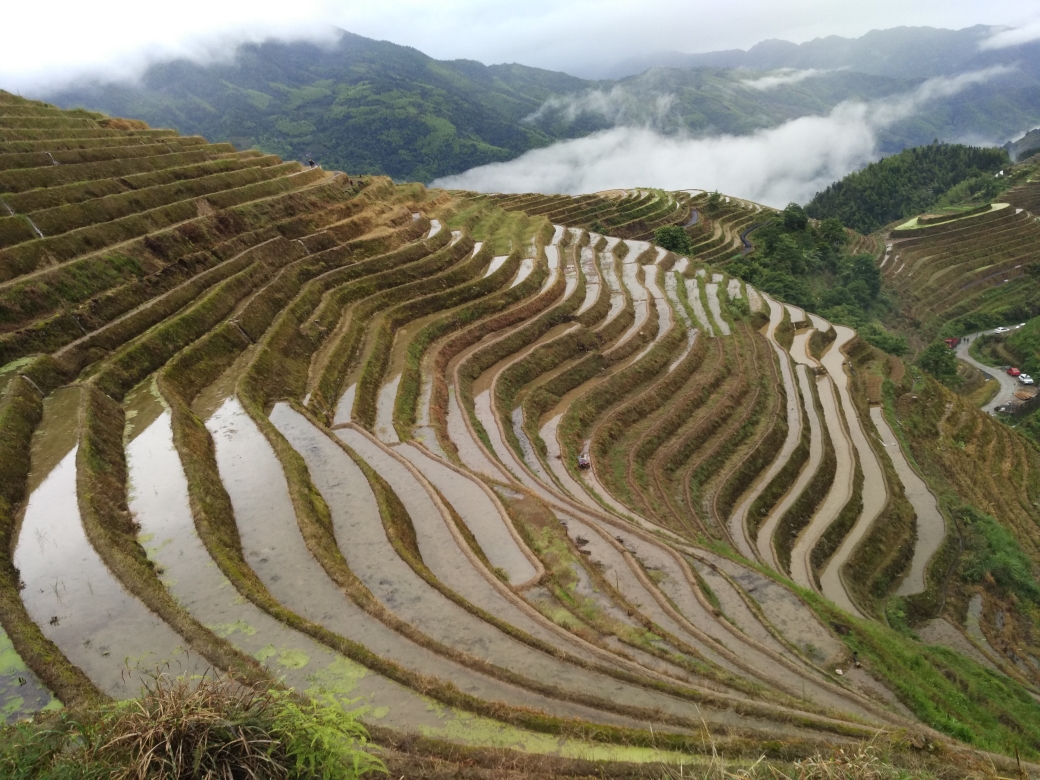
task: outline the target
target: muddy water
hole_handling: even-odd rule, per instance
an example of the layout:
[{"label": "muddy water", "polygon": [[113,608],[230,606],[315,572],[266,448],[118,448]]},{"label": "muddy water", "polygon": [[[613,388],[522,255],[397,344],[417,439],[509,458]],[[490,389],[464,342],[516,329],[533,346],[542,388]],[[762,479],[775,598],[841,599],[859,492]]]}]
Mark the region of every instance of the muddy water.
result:
[{"label": "muddy water", "polygon": [[396,450],[414,465],[456,511],[464,522],[492,566],[505,572],[511,584],[519,588],[540,575],[529,554],[525,554],[517,537],[510,529],[510,522],[504,510],[490,492],[478,481],[443,464],[413,445],[404,445]]},{"label": "muddy water", "polygon": [[[230,399],[206,424],[214,436],[221,475],[234,507],[246,558],[273,596],[293,611],[365,646],[373,653],[415,671],[454,683],[467,694],[546,710],[567,717],[582,717],[598,722],[616,722],[616,717],[548,699],[468,670],[409,641],[360,609],[337,588],[309,553],[298,528],[283,474],[272,449],[235,399]],[[318,465],[311,470],[319,488],[330,488],[330,504],[338,538],[345,528],[372,527],[372,511],[379,533],[383,533],[374,499],[362,474],[346,471],[349,456],[311,427],[314,436],[323,438],[343,458],[332,472]],[[429,719],[430,710],[436,710],[407,689],[392,685],[352,663],[345,674],[383,685],[374,686],[373,702],[384,711],[382,723],[417,721],[420,729],[439,726],[451,731],[451,724]],[[357,557],[370,550],[375,533],[363,539],[351,535],[344,549],[352,565],[368,564],[356,572],[363,577],[373,570],[386,572],[399,558],[386,555]],[[396,580],[386,578],[372,584],[390,591],[400,588],[391,609],[405,609],[418,595]],[[317,438],[300,448],[310,465],[323,454]],[[427,605],[426,622],[434,622],[438,613],[431,614]],[[274,416],[280,422],[285,406],[279,405]],[[459,713],[453,713],[458,720],[467,717]]]},{"label": "muddy water", "polygon": [[896,591],[897,595],[911,595],[923,592],[925,588],[925,573],[928,563],[941,544],[946,532],[944,518],[938,509],[935,497],[924,482],[909,464],[882,412],[880,407],[871,407],[870,415],[903,486],[907,498],[916,513],[917,541],[909,571]]},{"label": "muddy water", "polygon": [[[562,460],[562,451],[557,435],[558,429],[563,415],[562,411],[550,418],[539,430],[539,435],[545,444],[547,449],[546,461],[561,488],[567,494],[588,508],[599,511],[601,507],[597,501],[585,491],[581,485],[572,477]],[[558,404],[557,409],[562,408]]]},{"label": "muddy water", "polygon": [[810,558],[811,552],[827,529],[836,518],[851,496],[853,489],[854,463],[851,444],[845,432],[836,400],[833,385],[829,378],[822,378],[817,385],[828,434],[835,452],[836,462],[835,477],[826,496],[805,528],[798,537],[791,552],[791,578],[804,588],[815,589],[815,581],[812,575]]},{"label": "muddy water", "polygon": [[[727,336],[731,333],[729,325],[724,319],[721,312],[721,306],[718,297],[718,282],[714,281],[705,284],[705,288],[708,305],[718,329],[723,336]],[[722,275],[714,274],[712,280]]]},{"label": "muddy water", "polygon": [[395,402],[402,375],[399,373],[381,387],[377,399],[377,408],[375,428],[376,436],[385,443],[391,444],[400,443],[400,439],[395,428],[393,419]]},{"label": "muddy water", "polygon": [[645,285],[653,299],[658,313],[658,332],[654,340],[658,341],[673,327],[674,321],[672,308],[658,283],[658,274],[659,268],[655,265],[644,265]]},{"label": "muddy water", "polygon": [[[39,476],[35,457],[33,469],[40,481],[29,497],[13,560],[26,586],[20,594],[30,615],[49,639],[104,692],[119,699],[137,696],[142,686],[143,677],[168,661],[170,673],[199,674],[209,666],[203,659],[187,651],[183,640],[118,583],[90,544],[82,528],[76,492],[76,449],[75,445],[47,475]],[[49,409],[45,405],[45,416],[41,428],[47,430]]]},{"label": "muddy water", "polygon": [[810,659],[825,666],[833,665],[846,651],[844,644],[830,633],[811,609],[794,593],[779,583],[749,568],[711,552],[698,549],[696,555],[713,564],[730,576],[752,600],[756,602],[771,625],[788,641],[800,649]]},{"label": "muddy water", "polygon": [[636,576],[619,552],[605,540],[585,521],[580,520],[572,515],[559,515],[569,535],[577,545],[601,571],[607,582],[615,586],[628,602],[662,628],[695,649],[711,662],[736,674],[745,673],[725,658],[713,647],[691,634],[663,610],[651,593]]},{"label": "muddy water", "polygon": [[701,328],[711,337],[715,337],[715,331],[708,316],[703,304],[700,293],[698,277],[684,279],[685,283],[688,301]]},{"label": "muddy water", "polygon": [[536,478],[545,484],[551,484],[551,479],[540,461],[533,445],[524,428],[524,415],[522,407],[516,407],[511,414],[512,430],[519,443],[521,455],[524,463],[534,474]]},{"label": "muddy water", "polygon": [[32,716],[38,712],[59,709],[63,706],[27,666],[18,654],[5,631],[0,627],[0,720],[7,723],[13,723]]},{"label": "muddy water", "polygon": [[[747,516],[751,506],[788,461],[798,444],[801,434],[801,407],[790,364],[785,352],[775,340],[775,331],[783,316],[782,305],[771,299],[767,299],[770,309],[770,322],[766,329],[766,336],[777,355],[786,396],[786,417],[788,430],[786,438],[773,462],[757,480],[735,509],[728,522],[730,534],[741,553],[749,560],[753,560],[757,557],[751,540],[748,535]],[[749,300],[753,290],[748,286]]]},{"label": "muddy water", "polygon": [[[582,470],[579,474],[585,484],[586,493],[598,498],[608,507],[621,516],[633,520],[635,513],[628,507],[614,498],[608,489],[599,481],[594,468]],[[588,455],[591,445],[591,439],[586,439],[583,444],[583,452]]]},{"label": "muddy water", "polygon": [[690,557],[691,566],[704,581],[718,600],[722,614],[745,634],[777,653],[787,653],[788,649],[769,632],[745,602],[737,589],[718,571],[699,559]]},{"label": "muddy water", "polygon": [[925,643],[947,647],[956,651],[995,671],[1000,671],[996,664],[984,654],[966,637],[960,631],[944,618],[938,618],[927,622],[915,631]]},{"label": "muddy water", "polygon": [[822,333],[826,333],[831,327],[828,321],[818,315],[811,313],[807,313],[813,328],[817,329]]},{"label": "muddy water", "polygon": [[339,401],[336,410],[333,421],[334,425],[344,424],[352,421],[352,414],[357,388],[356,382],[346,388]]},{"label": "muddy water", "polygon": [[808,424],[810,428],[809,457],[788,493],[778,502],[759,528],[756,544],[760,558],[776,570],[781,571],[780,566],[775,556],[772,541],[775,530],[781,518],[800,495],[815,474],[822,459],[823,449],[822,429],[811,391],[811,387],[806,367],[800,364],[795,368],[801,392],[804,415],[804,424]]},{"label": "muddy water", "polygon": [[854,445],[864,477],[863,490],[863,507],[856,523],[821,574],[821,587],[825,594],[833,593],[832,599],[841,607],[854,614],[860,614],[845,592],[840,580],[840,571],[855,547],[867,532],[887,502],[887,492],[881,467],[867,440],[848,390],[848,378],[843,369],[844,355],[841,351],[842,346],[855,337],[855,331],[845,326],[835,325],[836,339],[821,361],[835,383],[850,436]]},{"label": "muddy water", "polygon": [[474,440],[471,435],[453,386],[449,386],[447,425],[448,436],[457,448],[459,459],[465,467],[476,473],[484,475],[498,481],[508,481],[508,478],[499,465],[492,462]]},{"label": "muddy water", "polygon": [[568,299],[574,292],[578,285],[578,280],[579,270],[576,264],[572,262],[567,262],[564,267],[565,283],[564,300]]},{"label": "muddy water", "polygon": [[969,600],[965,622],[965,628],[968,635],[985,653],[997,659],[1001,657],[993,648],[981,628],[981,621],[983,610],[983,595],[979,593],[974,593]]},{"label": "muddy water", "polygon": [[[286,626],[241,597],[220,572],[197,536],[187,506],[187,485],[172,443],[168,415],[164,415],[137,440],[127,455],[137,489],[130,505],[146,536],[150,557],[165,568],[164,580],[174,595],[195,617],[239,649],[255,657],[289,685],[312,696],[330,692],[348,709],[367,706],[362,721],[475,744],[496,744],[507,734],[520,745],[527,744],[528,733],[438,704],[376,674]],[[469,672],[452,669],[456,681]]]},{"label": "muddy water", "polygon": [[435,219],[431,219],[430,222],[431,227],[428,233],[425,237],[427,239],[431,238],[438,234],[442,228],[442,224],[439,220]]},{"label": "muddy water", "polygon": [[[838,711],[853,712],[861,716],[870,717],[869,712],[860,705],[837,692],[821,685],[815,677],[791,668],[757,647],[744,641],[714,616],[696,596],[693,586],[678,562],[662,548],[624,529],[612,525],[604,527],[658,580],[658,586],[689,622],[733,653],[762,680],[780,687],[792,695]],[[786,655],[786,650],[759,625],[756,638],[770,650]],[[728,602],[732,610],[747,609],[734,591]],[[722,596],[733,589],[723,580],[726,587]],[[745,617],[751,618],[749,611]]]},{"label": "muddy water", "polygon": [[580,315],[592,307],[598,299],[602,289],[599,272],[596,262],[596,251],[590,246],[582,246],[580,252],[580,266],[585,277],[586,291],[584,301],[575,314]]},{"label": "muddy water", "polygon": [[[423,561],[439,579],[469,601],[510,624],[560,648],[587,658],[590,654],[575,642],[537,619],[533,610],[506,598],[461,550],[444,517],[423,486],[408,469],[360,431],[348,427],[335,433],[364,458],[390,485],[407,510],[412,521]],[[616,701],[647,707],[658,706],[667,712],[677,713],[690,706],[674,699],[626,684],[600,674],[556,660],[515,641],[463,610],[448,619],[434,620],[428,614],[429,604],[435,604],[432,588],[424,609],[418,611],[409,619],[423,622],[427,633],[531,679]],[[449,609],[436,606],[437,614],[445,615]],[[384,567],[379,566],[375,576],[383,576]],[[330,499],[330,508],[341,503]]]}]

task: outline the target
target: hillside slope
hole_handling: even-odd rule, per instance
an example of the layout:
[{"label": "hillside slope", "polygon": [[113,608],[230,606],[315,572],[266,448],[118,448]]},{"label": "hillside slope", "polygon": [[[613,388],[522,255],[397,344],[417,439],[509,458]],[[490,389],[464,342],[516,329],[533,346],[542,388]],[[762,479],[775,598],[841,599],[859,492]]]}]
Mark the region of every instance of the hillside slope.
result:
[{"label": "hillside slope", "polygon": [[[719,765],[741,768],[765,756],[795,774],[794,761],[863,750],[926,777],[991,765],[1004,774],[1040,757],[1039,670],[1012,661],[1034,656],[1029,581],[1006,539],[1032,562],[1027,502],[1038,500],[1036,454],[979,411],[955,405],[957,430],[972,449],[944,448],[940,466],[989,474],[960,493],[926,466],[923,494],[899,470],[905,458],[923,459],[948,395],[859,341],[854,332],[764,295],[710,262],[728,255],[761,207],[723,196],[635,191],[588,200],[546,199],[557,224],[518,203],[312,168],[87,112],[66,112],[0,92],[0,345],[0,621],[34,699],[3,689],[0,700],[18,718],[53,696],[75,718],[107,701],[138,697],[153,670],[192,675],[213,669],[260,688],[283,686],[357,713],[406,775],[527,766],[544,776],[666,773]],[[684,257],[643,241],[565,225],[566,215],[635,231],[696,213],[712,204],[711,228]],[[947,583],[956,541],[944,525],[914,520],[922,496],[976,520],[970,572]],[[887,425],[912,437],[895,454],[878,442]],[[1011,569],[1020,607],[1010,614],[1003,569]],[[923,643],[906,622],[941,632]],[[897,587],[906,610],[888,610]],[[0,737],[1,752],[26,742]],[[1007,467],[1013,490],[996,476]]]}]

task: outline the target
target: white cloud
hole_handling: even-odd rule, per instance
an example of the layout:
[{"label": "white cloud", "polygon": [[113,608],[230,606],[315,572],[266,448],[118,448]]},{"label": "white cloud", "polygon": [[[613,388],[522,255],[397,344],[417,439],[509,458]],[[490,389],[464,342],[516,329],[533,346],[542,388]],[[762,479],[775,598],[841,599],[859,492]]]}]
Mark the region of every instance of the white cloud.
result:
[{"label": "white cloud", "polygon": [[749,88],[763,91],[786,85],[795,84],[815,76],[833,72],[830,70],[812,69],[800,70],[789,68],[776,70],[768,75],[752,79],[741,80],[741,84]]},{"label": "white cloud", "polygon": [[955,77],[931,79],[907,95],[871,104],[851,101],[838,105],[828,115],[803,117],[747,136],[728,135],[706,138],[664,135],[648,128],[619,127],[529,152],[509,162],[486,165],[432,182],[432,186],[490,192],[586,193],[611,189],[645,186],[674,190],[694,187],[719,190],[781,208],[791,201],[804,202],[835,180],[877,158],[877,132],[914,113],[926,103],[1007,72],[1007,68],[992,68]]},{"label": "white cloud", "polygon": [[997,29],[979,44],[979,48],[983,50],[992,50],[1018,46],[1040,40],[1040,19],[1036,19],[1016,27],[1006,27]]},{"label": "white cloud", "polygon": [[537,110],[521,121],[528,123],[533,123],[558,111],[565,121],[571,123],[584,114],[596,115],[615,125],[638,125],[663,127],[676,99],[672,94],[658,94],[649,99],[635,94],[623,86],[617,85],[608,91],[599,89],[575,95],[551,96]]}]

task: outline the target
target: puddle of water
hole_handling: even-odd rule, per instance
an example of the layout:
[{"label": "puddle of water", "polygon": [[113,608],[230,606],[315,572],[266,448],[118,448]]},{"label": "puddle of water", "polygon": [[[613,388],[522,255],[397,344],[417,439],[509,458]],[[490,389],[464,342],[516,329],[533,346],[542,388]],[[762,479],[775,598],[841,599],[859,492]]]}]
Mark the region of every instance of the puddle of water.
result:
[{"label": "puddle of water", "polygon": [[711,337],[715,337],[715,332],[713,327],[704,308],[700,294],[698,278],[688,278],[684,280],[687,293],[687,299],[701,328]]},{"label": "puddle of water", "polygon": [[377,410],[375,428],[376,435],[382,442],[390,444],[401,443],[393,422],[394,406],[402,374],[397,374],[394,378],[382,386],[377,398]]},{"label": "puddle of water", "polygon": [[928,563],[941,544],[945,534],[945,522],[937,506],[936,499],[927,486],[909,464],[882,412],[880,407],[872,407],[869,412],[903,486],[905,494],[916,514],[917,538],[914,554],[909,571],[896,591],[897,595],[911,595],[923,592],[925,588],[925,573]]},{"label": "puddle of water", "polygon": [[[626,301],[616,269],[616,259],[611,251],[611,245],[598,254],[601,277],[610,294],[610,307],[604,321],[596,330],[602,329],[616,318],[624,308]],[[615,245],[618,239],[608,239],[608,244],[611,240]]]},{"label": "puddle of water", "polygon": [[822,429],[811,391],[810,381],[804,365],[797,365],[796,370],[804,404],[804,419],[810,427],[810,436],[809,457],[791,488],[776,505],[760,526],[756,542],[760,558],[780,572],[780,566],[774,554],[772,543],[772,537],[781,518],[795,501],[815,474],[822,459]]},{"label": "puddle of water", "polygon": [[125,422],[123,440],[124,446],[128,446],[140,435],[152,425],[164,411],[163,405],[159,399],[159,394],[155,384],[155,375],[149,377],[131,390],[124,398],[123,405]]},{"label": "puddle of water", "polygon": [[806,321],[805,312],[800,308],[791,304],[784,304],[790,315],[791,322],[795,324]]},{"label": "puddle of water", "polygon": [[28,500],[13,559],[26,586],[20,593],[30,616],[75,666],[79,667],[101,690],[121,700],[139,695],[144,676],[169,661],[171,674],[201,674],[208,666],[202,658],[188,652],[182,639],[117,582],[89,542],[81,525],[76,488],[76,446],[37,485]]},{"label": "puddle of water", "polygon": [[492,408],[491,389],[485,389],[474,397],[474,412],[486,432],[492,451],[499,459],[514,478],[532,490],[538,491],[540,487],[536,479],[529,474],[517,460],[512,450],[506,443],[498,426],[495,413]]},{"label": "puddle of water", "polygon": [[470,531],[491,565],[507,574],[509,582],[515,587],[522,587],[540,574],[522,549],[514,533],[510,531],[508,518],[501,507],[483,486],[471,477],[456,471],[413,446],[405,445],[396,449],[398,453],[411,462],[457,512]]},{"label": "puddle of water", "polygon": [[794,335],[790,352],[792,358],[798,363],[811,367],[815,367],[819,365],[815,358],[809,353],[809,341],[815,330],[813,327],[808,329],[804,329]]},{"label": "puddle of water", "polygon": [[425,237],[427,239],[431,238],[438,234],[442,228],[442,224],[439,220],[435,219],[431,219],[430,222],[431,227],[428,233]]},{"label": "puddle of water", "polygon": [[356,381],[346,389],[338,402],[333,421],[334,426],[350,422],[352,418],[352,413],[357,387]]},{"label": "puddle of water", "polygon": [[699,329],[694,328],[686,309],[678,297],[678,285],[680,277],[679,271],[665,274],[665,291],[673,312],[680,320],[687,331],[687,342],[682,352],[668,367],[668,373],[674,371],[690,352],[695,344]]},{"label": "puddle of water", "polygon": [[25,664],[13,646],[6,632],[0,627],[0,719],[7,723],[13,723],[31,716],[38,712],[59,709],[63,706]]}]

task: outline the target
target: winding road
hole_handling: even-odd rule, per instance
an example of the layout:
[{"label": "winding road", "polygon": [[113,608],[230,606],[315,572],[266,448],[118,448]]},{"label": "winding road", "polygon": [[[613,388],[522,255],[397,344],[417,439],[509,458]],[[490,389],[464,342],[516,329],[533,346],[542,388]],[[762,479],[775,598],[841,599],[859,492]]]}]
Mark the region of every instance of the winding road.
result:
[{"label": "winding road", "polygon": [[[969,334],[962,338],[956,349],[956,357],[998,381],[1000,389],[991,401],[981,407],[982,411],[993,415],[996,410],[1010,402],[1015,392],[1021,387],[1016,380],[998,367],[991,366],[984,364],[972,357],[969,353],[970,345],[978,336],[993,334],[997,331],[993,329]],[[1019,325],[1009,329],[1013,331],[1023,326]]]}]

